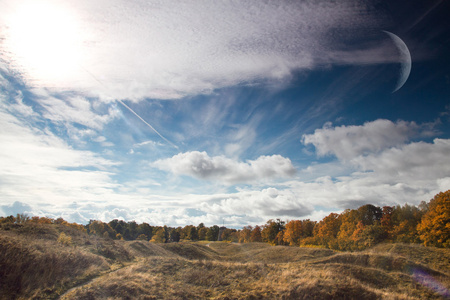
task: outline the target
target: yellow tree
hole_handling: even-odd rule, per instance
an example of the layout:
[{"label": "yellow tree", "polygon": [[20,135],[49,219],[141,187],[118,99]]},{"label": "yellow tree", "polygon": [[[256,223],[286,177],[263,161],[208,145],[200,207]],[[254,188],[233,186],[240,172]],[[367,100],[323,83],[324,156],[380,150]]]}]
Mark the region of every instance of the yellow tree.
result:
[{"label": "yellow tree", "polygon": [[421,222],[418,224],[417,229],[420,235],[420,238],[426,246],[433,246],[450,248],[450,190],[446,191],[447,192],[437,194],[430,202],[428,206],[428,211],[422,218]]}]

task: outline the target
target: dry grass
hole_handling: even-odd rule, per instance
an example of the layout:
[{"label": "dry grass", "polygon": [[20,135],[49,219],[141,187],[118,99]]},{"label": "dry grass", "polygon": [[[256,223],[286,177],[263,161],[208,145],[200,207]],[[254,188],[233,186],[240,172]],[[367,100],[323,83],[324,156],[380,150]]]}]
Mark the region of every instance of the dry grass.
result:
[{"label": "dry grass", "polygon": [[[292,299],[438,299],[450,296],[443,287],[448,288],[450,284],[448,275],[405,257],[390,253],[338,253],[323,249],[272,247],[261,244],[237,245],[238,244],[211,243],[208,251],[204,249],[205,245],[200,245],[183,243],[176,246],[162,245],[165,250],[174,250],[177,256],[162,257],[154,256],[144,259],[129,267],[100,278],[92,283],[74,291],[67,295],[67,299]],[[436,283],[433,291],[423,278],[441,282],[441,290]],[[204,257],[201,259],[185,259],[192,255]],[[274,252],[278,253],[283,259],[274,257]],[[417,274],[429,274],[421,279]],[[119,286],[127,290],[125,295]],[[240,262],[243,257],[248,262]]]},{"label": "dry grass", "polygon": [[[64,226],[52,225],[26,225],[17,227],[12,230],[0,230],[0,299],[19,299],[40,298],[49,299],[54,298],[69,288],[79,284],[97,276],[103,272],[109,271],[114,262],[130,260],[130,255],[121,247],[112,247],[110,243],[114,241],[101,240],[91,237],[84,233]],[[66,241],[70,238],[71,243],[62,243],[61,235],[65,236]]]},{"label": "dry grass", "polygon": [[[115,241],[98,238],[54,225],[31,228],[19,227],[7,231],[0,230],[0,299],[55,299],[65,291],[61,299],[441,299],[450,298],[449,250],[402,244],[384,244],[363,252],[348,253],[316,248],[272,246],[260,243],[240,244],[214,242],[210,243],[198,243],[188,242],[168,244],[155,244],[142,241]],[[57,242],[62,233],[71,239],[71,243]]]}]

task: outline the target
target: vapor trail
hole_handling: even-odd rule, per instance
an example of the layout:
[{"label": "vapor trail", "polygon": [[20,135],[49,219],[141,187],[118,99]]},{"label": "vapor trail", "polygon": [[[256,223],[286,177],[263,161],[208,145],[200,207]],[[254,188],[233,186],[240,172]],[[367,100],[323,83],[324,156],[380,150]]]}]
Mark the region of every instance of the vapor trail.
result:
[{"label": "vapor trail", "polygon": [[138,118],[145,124],[150,128],[160,137],[165,141],[172,146],[177,149],[179,149],[178,146],[177,146],[171,142],[161,134],[151,125],[140,116],[132,109],[121,100],[119,99],[116,100],[126,108]]},{"label": "vapor trail", "polygon": [[[180,148],[177,146],[166,138],[161,134],[150,124],[146,121],[138,114],[121,100],[116,98],[117,102],[118,102],[132,113],[151,129],[161,138],[176,149],[178,150]],[[101,85],[107,89],[108,89],[108,87],[89,71],[83,67],[81,66],[82,69],[87,73],[96,81]]]}]

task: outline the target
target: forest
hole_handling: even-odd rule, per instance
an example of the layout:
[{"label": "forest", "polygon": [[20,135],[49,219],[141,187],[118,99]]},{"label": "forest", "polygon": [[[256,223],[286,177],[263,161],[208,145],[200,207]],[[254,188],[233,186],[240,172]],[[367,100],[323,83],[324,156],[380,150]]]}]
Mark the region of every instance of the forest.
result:
[{"label": "forest", "polygon": [[[35,216],[31,217],[21,214],[0,218],[0,226],[5,229],[27,223],[32,224],[55,224],[68,226],[103,238],[128,241],[141,240],[156,243],[175,243],[182,240],[195,241],[224,241],[236,243],[264,242],[273,245],[303,246],[327,248],[336,250],[347,251],[364,250],[382,242],[403,243],[414,243],[443,248],[450,248],[450,190],[438,194],[428,202],[424,201],[417,206],[407,204],[403,205],[378,207],[370,204],[363,205],[357,209],[347,209],[340,214],[331,213],[320,221],[302,220],[268,220],[264,225],[246,226],[241,229],[235,229],[216,226],[206,227],[202,222],[198,226],[190,225],[183,227],[153,226],[147,223],[138,224],[134,221],[127,222],[115,219],[107,223],[93,219],[86,225],[68,222],[61,218],[56,219]],[[59,237],[63,243],[65,236]]]}]

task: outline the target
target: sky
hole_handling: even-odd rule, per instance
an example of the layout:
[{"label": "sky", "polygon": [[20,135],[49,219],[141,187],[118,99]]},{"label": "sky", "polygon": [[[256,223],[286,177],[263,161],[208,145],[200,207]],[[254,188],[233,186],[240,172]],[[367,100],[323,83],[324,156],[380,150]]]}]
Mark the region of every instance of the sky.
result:
[{"label": "sky", "polygon": [[93,219],[107,222],[114,219],[172,226],[224,224],[229,227],[263,224],[271,218],[318,220],[329,214],[369,203],[378,206],[417,205],[450,188],[450,23],[450,2],[442,0],[338,1],[295,1],[31,0],[1,0],[0,5],[0,216],[23,213],[33,216],[61,217],[71,222],[86,223]]}]

